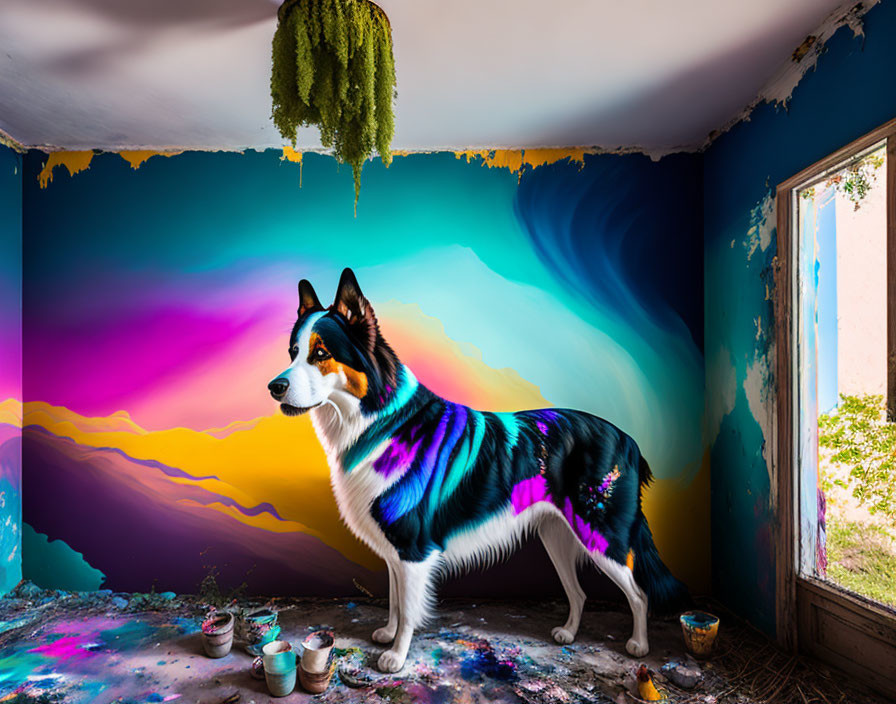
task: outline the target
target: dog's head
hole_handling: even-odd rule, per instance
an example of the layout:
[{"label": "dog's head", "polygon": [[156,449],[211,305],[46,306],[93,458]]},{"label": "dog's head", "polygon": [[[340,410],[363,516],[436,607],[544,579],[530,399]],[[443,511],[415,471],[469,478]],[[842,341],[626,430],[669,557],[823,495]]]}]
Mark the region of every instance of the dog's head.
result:
[{"label": "dog's head", "polygon": [[400,363],[381,335],[373,308],[363,294],[351,269],[345,269],[341,276],[334,303],[328,309],[323,307],[310,283],[303,279],[298,286],[299,298],[298,317],[289,339],[289,354],[292,361],[289,367],[268,384],[268,389],[285,415],[298,415],[322,404],[335,395],[344,394],[357,399],[362,412],[370,413],[382,408],[396,389]]}]

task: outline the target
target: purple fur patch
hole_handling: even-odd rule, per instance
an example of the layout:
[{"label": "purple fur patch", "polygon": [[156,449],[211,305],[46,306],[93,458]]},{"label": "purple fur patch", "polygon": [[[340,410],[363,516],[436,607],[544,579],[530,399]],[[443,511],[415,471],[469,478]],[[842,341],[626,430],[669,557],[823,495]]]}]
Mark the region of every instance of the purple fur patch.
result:
[{"label": "purple fur patch", "polygon": [[[553,502],[545,476],[539,474],[519,482],[513,487],[511,494],[511,503],[516,516],[528,508],[539,502],[544,501]],[[570,499],[566,497],[563,508],[563,513],[570,526],[586,548],[591,552],[597,551],[604,554],[610,545],[604,536],[579,515],[575,513]]]},{"label": "purple fur patch", "polygon": [[563,513],[571,527],[587,549],[591,552],[597,551],[604,555],[609,546],[608,542],[605,537],[601,534],[579,515],[575,513],[570,499],[567,497],[565,501]]},{"label": "purple fur patch", "polygon": [[[397,473],[403,474],[410,466],[414,460],[421,445],[423,438],[418,439],[413,445],[408,445],[398,438],[393,438],[389,446],[375,461],[373,466],[375,470],[387,479]],[[413,430],[411,437],[415,436],[417,428]]]},{"label": "purple fur patch", "polygon": [[543,475],[535,475],[516,484],[513,488],[511,494],[511,502],[516,516],[529,507],[541,501],[551,501],[551,497],[547,483]]},{"label": "purple fur patch", "polygon": [[546,423],[537,420],[536,424],[539,430],[543,435],[547,436],[548,434],[548,427]]}]

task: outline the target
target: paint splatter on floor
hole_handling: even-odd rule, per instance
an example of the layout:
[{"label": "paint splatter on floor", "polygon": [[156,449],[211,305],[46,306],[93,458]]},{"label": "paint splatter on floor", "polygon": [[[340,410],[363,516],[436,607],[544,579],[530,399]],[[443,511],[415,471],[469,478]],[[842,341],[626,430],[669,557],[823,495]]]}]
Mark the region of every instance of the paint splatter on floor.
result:
[{"label": "paint splatter on floor", "polygon": [[[330,629],[336,633],[336,673],[327,692],[313,699],[324,704],[358,703],[381,704],[613,704],[632,701],[626,693],[639,662],[628,657],[623,648],[630,628],[630,613],[602,604],[586,612],[582,630],[575,644],[559,646],[550,637],[551,628],[565,621],[565,604],[525,602],[471,604],[452,600],[443,603],[433,624],[415,638],[405,669],[396,675],[382,675],[374,667],[382,648],[370,642],[370,633],[384,622],[388,611],[383,600],[305,600],[273,601],[280,614],[282,637],[296,644],[313,630]],[[0,704],[137,704],[159,702],[214,704],[312,701],[301,689],[278,701],[268,695],[264,682],[252,678],[250,669],[253,659],[238,642],[227,657],[214,661],[203,656],[200,629],[204,608],[196,599],[96,592],[77,594],[48,593],[32,588],[17,598],[0,599]],[[670,660],[685,659],[679,625],[674,621],[654,621],[651,625],[652,653],[642,661],[657,671]],[[706,665],[701,687],[672,701],[696,703],[750,701],[716,697],[727,685]]]}]

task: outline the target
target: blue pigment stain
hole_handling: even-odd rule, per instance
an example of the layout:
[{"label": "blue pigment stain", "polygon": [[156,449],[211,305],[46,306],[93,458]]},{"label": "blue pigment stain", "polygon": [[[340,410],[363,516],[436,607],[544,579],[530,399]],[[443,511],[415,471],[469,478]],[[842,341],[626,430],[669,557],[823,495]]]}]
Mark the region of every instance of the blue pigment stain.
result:
[{"label": "blue pigment stain", "polygon": [[480,681],[485,678],[503,681],[516,681],[517,675],[515,663],[508,661],[499,661],[489,643],[485,642],[477,645],[473,655],[463,660],[460,667],[461,676],[468,681]]}]

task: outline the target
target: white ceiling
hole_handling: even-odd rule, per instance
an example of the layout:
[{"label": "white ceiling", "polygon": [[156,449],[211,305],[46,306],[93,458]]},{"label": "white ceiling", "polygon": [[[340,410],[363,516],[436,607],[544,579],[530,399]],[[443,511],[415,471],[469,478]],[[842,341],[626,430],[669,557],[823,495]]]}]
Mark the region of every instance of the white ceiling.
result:
[{"label": "white ceiling", "polygon": [[[843,0],[381,0],[392,24],[398,74],[395,149],[538,146],[640,147],[654,152],[697,145],[741,110],[796,48]],[[0,128],[23,144],[75,148],[167,147],[232,148],[281,146],[282,141],[269,119],[270,40],[274,30],[277,4],[271,0],[3,0],[0,4]],[[307,131],[300,146],[317,148],[316,132]]]}]

